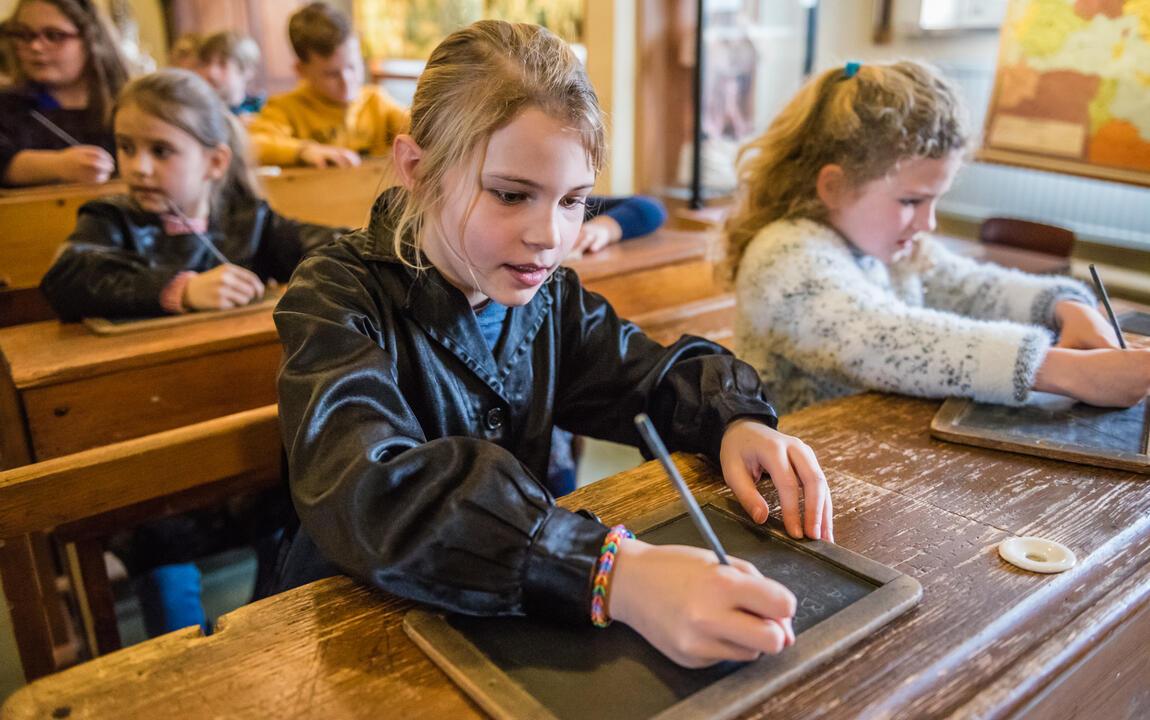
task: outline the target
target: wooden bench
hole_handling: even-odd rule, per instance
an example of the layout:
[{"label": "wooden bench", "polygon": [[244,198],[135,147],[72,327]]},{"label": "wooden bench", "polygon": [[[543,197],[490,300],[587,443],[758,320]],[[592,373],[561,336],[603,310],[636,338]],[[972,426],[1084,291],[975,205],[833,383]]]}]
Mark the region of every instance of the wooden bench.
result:
[{"label": "wooden bench", "polygon": [[0,472],[0,572],[26,677],[30,680],[57,670],[56,648],[64,642],[50,620],[51,605],[59,600],[54,586],[45,584],[34,564],[35,535],[50,533],[65,543],[67,563],[73,586],[87,589],[77,594],[78,610],[93,656],[120,648],[113,601],[104,565],[102,537],[148,519],[206,505],[281,481],[281,448],[276,405],[269,405],[194,424]]},{"label": "wooden bench", "polygon": [[712,296],[672,306],[652,310],[632,316],[630,320],[640,327],[648,336],[664,345],[672,344],[683,334],[698,335],[730,349],[734,337],[735,299],[733,293],[723,292]]},{"label": "wooden bench", "polygon": [[[0,468],[9,469],[197,423],[276,402],[275,376],[282,350],[272,324],[270,306],[257,312],[190,319],[188,327],[169,327],[113,336],[97,336],[82,325],[45,322],[0,329]],[[43,533],[30,534],[18,549],[7,545],[7,562],[0,562],[6,585],[9,575],[20,578],[15,587],[29,586],[36,599],[50,595],[61,564],[55,561],[51,543]],[[54,638],[65,639],[70,623],[54,604],[47,622]],[[38,636],[42,623],[15,623],[16,632]],[[85,543],[77,536],[78,556],[94,562],[95,550],[84,550]],[[41,674],[52,669],[41,662],[32,666]]]},{"label": "wooden bench", "polygon": [[113,192],[123,192],[126,187],[122,182],[83,184],[23,189],[19,191],[9,191],[0,197],[0,327],[46,319],[53,316],[50,308],[38,289],[40,279],[52,264],[61,245],[74,229],[78,208],[93,198]]}]

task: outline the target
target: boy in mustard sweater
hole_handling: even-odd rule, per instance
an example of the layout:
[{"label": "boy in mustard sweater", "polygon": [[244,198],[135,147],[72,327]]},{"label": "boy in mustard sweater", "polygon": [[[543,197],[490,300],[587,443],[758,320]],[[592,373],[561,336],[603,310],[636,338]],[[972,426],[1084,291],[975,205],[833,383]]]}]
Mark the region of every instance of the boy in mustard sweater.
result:
[{"label": "boy in mustard sweater", "polygon": [[296,90],[269,99],[260,114],[251,121],[249,128],[258,161],[260,165],[301,165],[347,167],[360,165],[362,155],[384,155],[389,152],[395,136],[406,131],[409,123],[408,111],[398,105],[378,86],[363,84],[364,70],[359,41],[346,17],[323,2],[312,2],[291,15],[288,28],[289,38],[298,59],[295,68],[302,81]]}]

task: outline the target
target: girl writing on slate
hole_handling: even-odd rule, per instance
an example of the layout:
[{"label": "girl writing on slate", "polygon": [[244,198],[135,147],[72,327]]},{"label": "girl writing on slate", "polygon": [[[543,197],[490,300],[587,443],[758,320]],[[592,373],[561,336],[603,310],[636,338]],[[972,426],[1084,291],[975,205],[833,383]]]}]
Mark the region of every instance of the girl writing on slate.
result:
[{"label": "girl writing on slate", "polygon": [[116,146],[122,178],[129,184],[129,194],[102,197],[80,207],[76,227],[60,257],[42,280],[42,289],[61,318],[145,316],[239,307],[263,296],[265,279],[286,282],[302,256],[339,235],[335,229],[288,220],[270,209],[248,172],[244,131],[206,82],[187,70],[167,69],[133,80],[120,95],[114,118]]},{"label": "girl writing on slate", "polygon": [[964,396],[988,403],[1024,403],[1032,390],[1064,394],[1095,405],[1132,406],[1150,391],[1150,350],[1118,351],[1115,334],[1096,308],[1095,298],[1083,284],[1065,277],[1031,275],[958,256],[933,239],[936,201],[948,190],[963,161],[971,135],[957,91],[927,66],[908,61],[885,65],[850,65],[825,72],[800,91],[762,136],[743,149],[740,159],[741,202],[727,223],[728,255],[737,290],[736,353],[757,369],[780,412],[791,412],[817,401],[871,389],[931,397]]},{"label": "girl writing on slate", "polygon": [[14,186],[69,182],[102,183],[115,171],[112,136],[108,113],[114,98],[129,76],[123,61],[90,0],[20,0],[4,25],[3,38],[10,56],[15,58],[14,84],[0,91],[0,185]]},{"label": "girl writing on slate", "polygon": [[785,527],[795,536],[832,538],[832,509],[826,481],[808,446],[773,429],[776,419],[753,370],[713,343],[687,336],[664,348],[618,317],[602,298],[581,288],[573,272],[559,266],[580,232],[585,202],[604,154],[604,120],[581,63],[562,40],[538,26],[483,20],[448,36],[432,54],[414,95],[410,134],[397,137],[393,158],[402,184],[378,197],[368,228],[320,250],[301,264],[273,315],[286,350],[278,390],[292,494],[301,524],[283,555],[281,587],[293,586],[342,571],[384,590],[458,612],[485,615],[533,614],[576,624],[624,622],[681,665],[701,665],[778,651],[793,640],[794,596],[743,561],[723,568],[712,552],[686,546],[650,546],[588,515],[559,508],[544,483],[552,427],[637,445],[633,415],[646,410],[672,449],[705,453],[719,462],[737,498],[757,522],[765,521],[769,508],[754,483],[766,471],[779,490]]}]

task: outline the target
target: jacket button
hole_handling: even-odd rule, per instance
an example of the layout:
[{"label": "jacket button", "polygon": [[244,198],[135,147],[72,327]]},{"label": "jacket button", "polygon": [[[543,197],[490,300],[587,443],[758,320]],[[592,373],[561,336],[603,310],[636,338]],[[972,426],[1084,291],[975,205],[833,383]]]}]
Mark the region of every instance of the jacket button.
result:
[{"label": "jacket button", "polygon": [[497,430],[504,424],[504,410],[500,407],[496,407],[489,410],[486,415],[486,425],[489,430]]}]

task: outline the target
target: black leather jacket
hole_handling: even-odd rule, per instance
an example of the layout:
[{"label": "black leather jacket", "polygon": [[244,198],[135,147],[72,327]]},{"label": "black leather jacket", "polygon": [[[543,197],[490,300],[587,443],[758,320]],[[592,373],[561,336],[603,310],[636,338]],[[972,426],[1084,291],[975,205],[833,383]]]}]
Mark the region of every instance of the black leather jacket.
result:
[{"label": "black leather jacket", "polygon": [[[86,316],[120,317],[164,315],[159,298],[162,289],[181,271],[205,272],[220,264],[208,248],[192,234],[167,236],[158,215],[140,209],[127,195],[110,195],[88,202],[79,209],[76,226],[63,252],[41,281],[41,288],[61,320],[74,321]],[[230,262],[254,271],[263,281],[272,278],[285,283],[300,260],[309,252],[341,235],[342,230],[299,222],[279,216],[262,199],[240,191],[225,193],[220,207],[211,214],[207,235]]]},{"label": "black leather jacket", "polygon": [[546,475],[552,424],[577,433],[633,445],[641,444],[632,417],[646,410],[670,448],[717,456],[723,431],[735,417],[755,416],[774,427],[776,419],[755,371],[716,344],[687,335],[668,349],[647,338],[635,325],[619,319],[605,299],[582,288],[574,271],[561,267],[526,306],[510,308],[505,332],[493,355],[485,343],[468,300],[433,268],[419,273],[401,263],[391,249],[387,193],[379,199],[370,227],[322,249],[302,263],[273,315],[287,354],[279,379],[280,415],[288,458],[291,492],[302,525],[281,566],[281,590],[338,571],[324,557],[354,577],[396,594],[470,614],[537,614],[586,623],[589,618],[591,574],[607,530],[599,521],[558,507],[539,479]]}]

